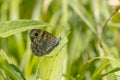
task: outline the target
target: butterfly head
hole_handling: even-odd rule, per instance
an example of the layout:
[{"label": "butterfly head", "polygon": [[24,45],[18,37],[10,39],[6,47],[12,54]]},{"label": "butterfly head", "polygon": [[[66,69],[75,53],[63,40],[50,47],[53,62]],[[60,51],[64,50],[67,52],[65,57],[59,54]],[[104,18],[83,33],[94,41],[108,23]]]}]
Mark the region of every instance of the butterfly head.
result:
[{"label": "butterfly head", "polygon": [[34,39],[38,39],[42,33],[42,30],[38,29],[33,29],[29,32],[29,36],[32,43],[34,40]]}]

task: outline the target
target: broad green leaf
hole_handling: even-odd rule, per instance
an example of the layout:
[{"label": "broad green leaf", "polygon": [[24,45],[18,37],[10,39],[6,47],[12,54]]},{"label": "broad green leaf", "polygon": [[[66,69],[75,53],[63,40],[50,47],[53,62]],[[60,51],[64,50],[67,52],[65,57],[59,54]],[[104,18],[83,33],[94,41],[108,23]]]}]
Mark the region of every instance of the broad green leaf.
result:
[{"label": "broad green leaf", "polygon": [[10,21],[0,22],[0,37],[7,37],[13,35],[13,34],[28,30],[33,28],[44,27],[42,26],[47,26],[47,24],[43,22],[32,20],[18,20],[16,21]]}]

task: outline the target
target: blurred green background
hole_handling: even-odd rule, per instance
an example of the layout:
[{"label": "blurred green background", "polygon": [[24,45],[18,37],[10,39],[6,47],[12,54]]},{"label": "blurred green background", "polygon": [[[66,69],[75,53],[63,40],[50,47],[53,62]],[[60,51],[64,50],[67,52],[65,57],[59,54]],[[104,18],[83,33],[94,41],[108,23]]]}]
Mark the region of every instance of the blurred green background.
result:
[{"label": "blurred green background", "polygon": [[[0,25],[0,34],[2,34],[2,30],[6,28],[6,32],[11,31],[12,35],[5,37],[0,37],[0,80],[120,80],[120,39],[120,14],[118,13],[113,16],[112,20],[110,20],[103,32],[102,37],[103,52],[99,51],[102,49],[99,46],[97,29],[102,26],[107,18],[109,17],[113,10],[112,9],[109,5],[107,0],[0,0],[0,21],[3,22],[17,20],[19,25],[21,25],[18,20],[35,20],[49,24],[49,26],[44,26],[46,27],[40,26],[39,28],[47,31],[56,36],[57,37],[61,36],[63,38],[62,39],[58,47],[51,52],[50,55],[55,54],[53,53],[58,54],[58,56],[54,56],[51,58],[43,56],[44,57],[38,57],[32,54],[29,47],[30,47],[30,41],[28,35],[30,28],[26,29],[27,30],[21,29],[25,31],[17,31],[15,32],[17,33],[12,32],[12,29],[8,23],[7,27],[2,27],[5,25]],[[18,30],[23,26],[19,26],[21,27],[17,27]],[[38,28],[38,27],[33,26],[34,28]]]}]

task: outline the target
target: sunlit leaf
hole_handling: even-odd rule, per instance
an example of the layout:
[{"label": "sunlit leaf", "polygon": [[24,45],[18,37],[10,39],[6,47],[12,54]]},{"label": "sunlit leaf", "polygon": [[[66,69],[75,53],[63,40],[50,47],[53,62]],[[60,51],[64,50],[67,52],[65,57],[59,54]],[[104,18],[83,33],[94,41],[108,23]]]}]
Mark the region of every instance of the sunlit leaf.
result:
[{"label": "sunlit leaf", "polygon": [[32,20],[18,20],[16,21],[10,21],[0,22],[0,37],[7,37],[16,33],[17,33],[28,30],[33,28],[44,27],[42,26],[47,26],[47,24],[43,22]]}]

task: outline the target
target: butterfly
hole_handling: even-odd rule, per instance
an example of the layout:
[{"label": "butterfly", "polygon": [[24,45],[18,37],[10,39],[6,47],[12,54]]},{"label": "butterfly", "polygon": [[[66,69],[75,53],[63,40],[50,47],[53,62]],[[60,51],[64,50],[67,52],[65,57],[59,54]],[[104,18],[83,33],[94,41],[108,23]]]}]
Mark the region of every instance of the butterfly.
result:
[{"label": "butterfly", "polygon": [[39,29],[32,29],[31,31],[30,29],[29,36],[31,42],[30,47],[30,48],[33,54],[35,54],[37,56],[42,56],[47,54],[51,52],[59,43],[61,39],[61,37],[57,38],[53,35],[46,31]]}]

